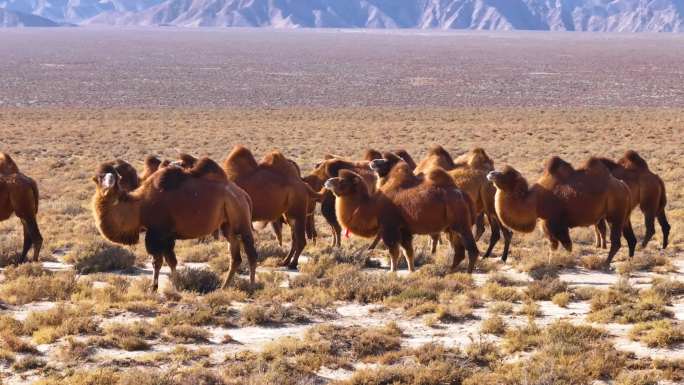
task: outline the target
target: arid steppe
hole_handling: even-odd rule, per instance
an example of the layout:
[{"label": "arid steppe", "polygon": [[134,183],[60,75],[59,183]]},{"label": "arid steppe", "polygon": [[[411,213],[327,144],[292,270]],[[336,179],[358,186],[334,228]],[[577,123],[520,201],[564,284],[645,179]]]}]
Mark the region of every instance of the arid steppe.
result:
[{"label": "arid steppe", "polygon": [[[683,38],[670,36],[518,34],[453,34],[286,32],[280,45],[275,32],[170,31],[177,44],[153,45],[150,41],[163,41],[159,31],[141,30],[136,44],[127,39],[137,31],[85,33],[70,30],[48,35],[22,30],[0,35],[0,53],[9,59],[0,61],[0,151],[11,153],[22,171],[39,182],[41,196],[38,220],[45,241],[39,264],[3,268],[0,280],[0,383],[9,384],[229,385],[234,384],[675,384],[684,382],[684,98],[680,60]],[[180,274],[172,284],[164,267],[159,294],[150,293],[151,261],[142,244],[130,248],[111,245],[97,233],[90,209],[94,171],[99,163],[121,157],[142,171],[142,159],[151,154],[173,159],[181,151],[222,160],[237,143],[248,147],[259,157],[276,148],[299,163],[305,175],[328,153],[358,159],[365,149],[407,149],[417,161],[432,145],[441,143],[454,157],[476,146],[485,148],[498,169],[511,164],[533,181],[541,174],[544,161],[555,154],[578,166],[592,154],[617,158],[630,148],[639,152],[666,183],[671,230],[669,248],[661,250],[661,231],[630,260],[624,246],[609,272],[600,269],[607,251],[595,248],[592,229],[572,229],[574,251],[550,253],[542,231],[514,235],[510,260],[479,259],[475,274],[447,273],[450,252],[444,244],[430,257],[427,236],[414,242],[421,263],[416,273],[388,273],[386,250],[363,251],[370,241],[351,236],[340,249],[330,248],[331,234],[321,215],[316,215],[319,239],[306,247],[297,273],[275,266],[283,252],[268,229],[256,229],[260,258],[256,288],[249,288],[244,275],[228,290],[213,290],[229,265],[226,241],[182,241],[177,244]],[[0,223],[0,261],[7,266],[21,249],[21,224],[14,218]],[[637,208],[631,217],[639,241],[644,236],[643,216]],[[487,231],[477,245],[483,250],[490,235]],[[110,50],[96,49],[97,40],[108,43]]]}]

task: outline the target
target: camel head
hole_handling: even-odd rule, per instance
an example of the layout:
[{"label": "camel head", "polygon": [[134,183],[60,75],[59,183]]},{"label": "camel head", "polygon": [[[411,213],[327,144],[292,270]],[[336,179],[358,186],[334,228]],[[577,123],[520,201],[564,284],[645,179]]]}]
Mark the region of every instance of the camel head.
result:
[{"label": "camel head", "polygon": [[159,158],[153,155],[150,155],[145,158],[144,165],[144,167],[151,172],[153,172],[157,170],[160,166],[162,162]]},{"label": "camel head", "polygon": [[483,170],[494,171],[494,163],[492,159],[488,156],[483,148],[478,148],[471,150],[469,159],[468,160],[468,165],[471,167]]},{"label": "camel head", "polygon": [[382,154],[378,151],[374,149],[367,149],[364,154],[364,155],[363,159],[367,161],[373,161],[373,160],[382,158]]},{"label": "camel head", "polygon": [[116,199],[125,193],[121,183],[122,177],[117,171],[115,166],[111,162],[102,164],[98,169],[96,175],[92,178],[96,186],[96,195],[102,198]]},{"label": "camel head", "polygon": [[376,159],[371,161],[369,165],[371,169],[380,177],[383,178],[388,175],[393,168],[398,164],[405,163],[403,159],[397,155],[389,152],[384,152],[382,158]]},{"label": "camel head", "polygon": [[194,167],[197,163],[199,159],[189,154],[185,153],[180,153],[179,156],[179,160],[173,162],[170,164],[186,169],[190,169]]},{"label": "camel head", "polygon": [[324,187],[338,197],[355,196],[361,195],[362,196],[369,196],[368,188],[365,182],[361,176],[349,170],[341,170],[338,177],[330,178],[324,183]]},{"label": "camel head", "polygon": [[524,194],[528,189],[528,184],[525,178],[516,170],[512,166],[507,166],[500,172],[492,171],[487,174],[487,179],[494,184],[497,189],[507,193]]}]

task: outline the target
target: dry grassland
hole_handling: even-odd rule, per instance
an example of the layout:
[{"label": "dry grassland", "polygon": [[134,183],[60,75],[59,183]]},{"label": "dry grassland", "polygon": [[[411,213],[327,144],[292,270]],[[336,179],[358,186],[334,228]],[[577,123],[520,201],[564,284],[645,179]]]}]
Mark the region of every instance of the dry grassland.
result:
[{"label": "dry grassland", "polygon": [[[563,108],[401,109],[397,108],[317,109],[92,109],[0,108],[0,150],[11,153],[23,171],[37,180],[41,191],[39,222],[45,240],[41,264],[4,269],[0,283],[0,383],[161,385],[182,384],[499,384],[682,383],[684,372],[684,110],[661,108]],[[177,248],[183,274],[173,284],[166,278],[158,295],[149,292],[151,268],[143,246],[116,248],[102,240],[94,226],[88,204],[95,187],[90,179],[98,163],[119,157],[141,168],[141,160],[150,153],[172,158],[180,150],[221,160],[236,143],[248,146],[258,156],[277,148],[298,162],[306,173],[329,152],[355,159],[367,148],[405,148],[418,160],[432,144],[441,144],[455,156],[475,146],[483,146],[499,167],[511,163],[533,181],[540,174],[544,159],[556,154],[577,165],[592,154],[619,157],[626,149],[637,149],[666,183],[669,201],[667,211],[672,227],[670,247],[660,251],[660,229],[646,249],[638,248],[635,259],[628,261],[625,246],[616,257],[614,273],[592,270],[607,252],[593,247],[593,230],[573,229],[574,254],[559,252],[549,258],[542,234],[515,235],[508,265],[496,259],[480,260],[475,274],[447,274],[447,249],[442,245],[436,257],[427,256],[427,239],[415,243],[424,263],[415,274],[388,275],[384,250],[358,253],[368,240],[344,239],[342,251],[329,249],[330,233],[318,214],[319,243],[308,246],[298,274],[270,266],[281,252],[268,230],[257,235],[261,258],[257,289],[249,291],[243,278],[229,291],[212,291],[227,266],[227,245],[223,242],[180,241]],[[0,223],[0,257],[5,263],[15,257],[22,241],[17,219]],[[632,217],[638,239],[644,234],[643,217],[637,210]]]}]

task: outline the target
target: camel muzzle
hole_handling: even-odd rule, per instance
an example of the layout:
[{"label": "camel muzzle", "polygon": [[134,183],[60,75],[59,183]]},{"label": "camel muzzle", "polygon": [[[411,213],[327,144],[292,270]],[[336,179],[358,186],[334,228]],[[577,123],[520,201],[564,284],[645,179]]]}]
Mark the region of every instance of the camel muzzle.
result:
[{"label": "camel muzzle", "polygon": [[374,159],[376,160],[372,160],[369,164],[370,169],[376,171],[386,163],[387,162],[383,159]]},{"label": "camel muzzle", "polygon": [[495,171],[492,171],[488,173],[486,177],[488,181],[493,182],[498,177],[500,173]]}]

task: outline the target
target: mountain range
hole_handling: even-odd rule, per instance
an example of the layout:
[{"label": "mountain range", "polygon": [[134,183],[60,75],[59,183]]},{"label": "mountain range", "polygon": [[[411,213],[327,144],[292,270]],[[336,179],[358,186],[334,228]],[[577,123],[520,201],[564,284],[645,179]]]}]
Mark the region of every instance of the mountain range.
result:
[{"label": "mountain range", "polygon": [[405,28],[428,29],[509,30],[594,31],[619,32],[684,32],[684,0],[0,0],[0,26],[45,26],[51,21],[56,24],[205,27],[339,28]]}]

